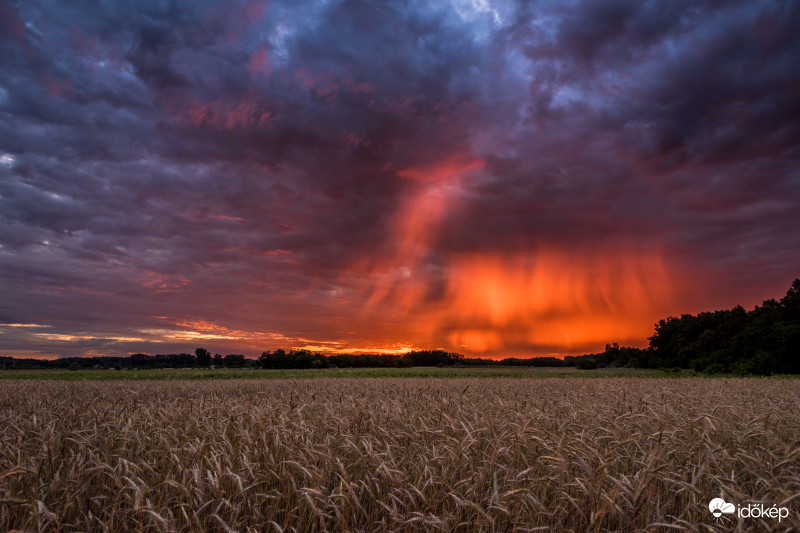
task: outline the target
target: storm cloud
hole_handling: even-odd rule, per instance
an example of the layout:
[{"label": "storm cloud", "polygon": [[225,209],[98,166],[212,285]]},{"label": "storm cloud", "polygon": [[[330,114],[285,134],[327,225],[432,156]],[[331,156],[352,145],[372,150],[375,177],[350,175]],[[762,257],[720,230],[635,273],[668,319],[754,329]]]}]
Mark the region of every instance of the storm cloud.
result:
[{"label": "storm cloud", "polygon": [[756,303],[783,294],[800,266],[800,5],[792,2],[630,1],[523,2],[476,0],[425,2],[146,1],[131,3],[33,1],[3,3],[0,19],[0,354],[32,356],[189,351],[200,345],[225,353],[296,347],[324,350],[381,351],[442,347],[471,354],[564,354],[596,349],[613,341],[643,344],[655,320],[668,315]]}]

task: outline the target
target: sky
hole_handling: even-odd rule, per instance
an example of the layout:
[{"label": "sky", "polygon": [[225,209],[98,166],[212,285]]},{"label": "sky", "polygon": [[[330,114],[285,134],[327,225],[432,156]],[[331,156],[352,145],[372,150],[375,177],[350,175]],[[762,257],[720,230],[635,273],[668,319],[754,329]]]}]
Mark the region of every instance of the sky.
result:
[{"label": "sky", "polygon": [[0,356],[43,357],[189,352],[202,345],[213,352],[253,355],[276,348],[358,353],[390,353],[439,348],[476,356],[566,355],[599,351],[609,342],[644,347],[659,318],[741,305],[748,308],[784,294],[800,270],[800,3],[787,1],[497,0],[374,1],[142,0],[137,2],[24,0],[0,2]]}]

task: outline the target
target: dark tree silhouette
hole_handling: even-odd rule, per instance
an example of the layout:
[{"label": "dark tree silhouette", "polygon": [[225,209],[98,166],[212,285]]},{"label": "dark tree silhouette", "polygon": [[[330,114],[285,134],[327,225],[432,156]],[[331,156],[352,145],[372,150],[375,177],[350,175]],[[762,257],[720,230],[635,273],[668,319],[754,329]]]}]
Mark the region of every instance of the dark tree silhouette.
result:
[{"label": "dark tree silhouette", "polygon": [[778,301],[773,299],[767,300],[749,312],[738,306],[732,309],[701,313],[697,315],[684,314],[679,318],[671,317],[659,321],[650,340],[651,353],[643,366],[689,368],[704,373],[770,374],[800,372],[800,279],[795,279],[786,295]]},{"label": "dark tree silhouette", "polygon": [[196,359],[197,357],[197,362],[198,366],[203,367],[209,367],[212,362],[212,357],[209,351],[203,348],[196,348],[195,353]]},{"label": "dark tree silhouette", "polygon": [[246,359],[244,355],[238,354],[227,354],[223,359],[223,363],[225,367],[243,367],[246,363]]}]

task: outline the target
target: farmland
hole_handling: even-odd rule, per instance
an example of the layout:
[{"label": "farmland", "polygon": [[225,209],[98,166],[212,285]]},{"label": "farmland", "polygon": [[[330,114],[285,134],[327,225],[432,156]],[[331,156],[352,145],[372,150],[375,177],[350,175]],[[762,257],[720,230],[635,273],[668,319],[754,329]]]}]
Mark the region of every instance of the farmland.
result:
[{"label": "farmland", "polygon": [[543,378],[580,376],[584,378],[627,377],[662,377],[675,376],[674,372],[653,369],[607,368],[586,371],[573,368],[489,366],[485,367],[465,367],[449,366],[443,367],[370,368],[287,369],[262,370],[258,369],[155,368],[114,370],[110,369],[81,369],[77,370],[55,369],[12,369],[0,371],[0,380],[32,379],[37,380],[103,381],[112,380],[215,380],[240,379],[301,379],[324,378],[477,378]]},{"label": "farmland", "polygon": [[730,524],[715,525],[707,506],[711,498],[785,506],[792,512],[784,520],[732,518],[742,529],[800,529],[800,383],[793,379],[674,378],[608,377],[601,379],[550,376],[506,379],[488,375],[478,378],[355,378],[134,381],[11,380],[0,383],[0,530],[91,531],[330,531],[731,530]]}]

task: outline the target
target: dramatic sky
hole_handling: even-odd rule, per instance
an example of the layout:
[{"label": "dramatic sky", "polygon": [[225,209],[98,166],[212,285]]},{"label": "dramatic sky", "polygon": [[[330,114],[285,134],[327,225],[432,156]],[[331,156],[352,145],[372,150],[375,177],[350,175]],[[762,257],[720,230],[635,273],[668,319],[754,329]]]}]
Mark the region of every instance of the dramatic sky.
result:
[{"label": "dramatic sky", "polygon": [[351,352],[401,352],[411,348],[443,348],[471,355],[571,354],[599,350],[609,341],[644,346],[658,318],[755,303],[783,295],[800,271],[800,1],[489,0],[413,1],[192,0],[84,1],[13,0],[0,3],[0,355],[43,356],[189,352],[201,345],[214,352],[255,354],[278,347]]}]

